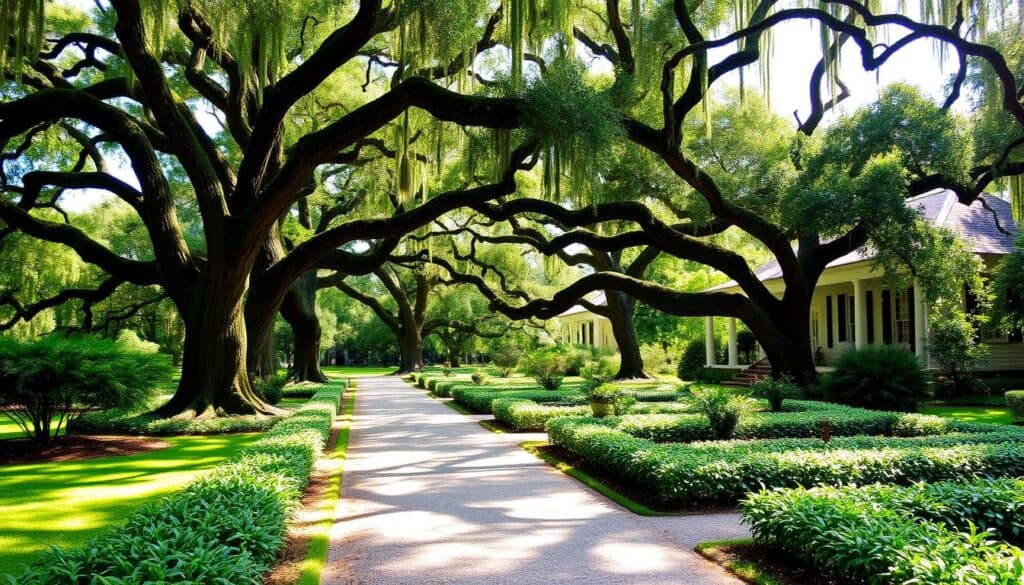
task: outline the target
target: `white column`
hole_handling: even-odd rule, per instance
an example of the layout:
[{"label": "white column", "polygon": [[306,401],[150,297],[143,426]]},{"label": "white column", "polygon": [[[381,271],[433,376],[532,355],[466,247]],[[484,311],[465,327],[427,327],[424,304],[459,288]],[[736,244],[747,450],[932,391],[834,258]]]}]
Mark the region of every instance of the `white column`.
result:
[{"label": "white column", "polygon": [[757,343],[757,349],[758,361],[765,359],[767,357],[766,353],[764,349],[760,343]]},{"label": "white column", "polygon": [[736,325],[736,318],[730,318],[728,322],[728,363],[730,366],[734,366],[738,365],[737,336]]},{"label": "white column", "polygon": [[713,324],[713,317],[708,316],[705,318],[706,364],[709,367],[715,365],[714,329]]},{"label": "white column", "polygon": [[929,367],[928,336],[928,316],[927,305],[923,289],[919,281],[915,278],[914,285],[914,321],[915,353],[918,358],[925,367]]},{"label": "white column", "polygon": [[867,344],[867,313],[865,301],[864,281],[859,279],[853,281],[854,293],[854,339],[856,348],[864,348]]}]

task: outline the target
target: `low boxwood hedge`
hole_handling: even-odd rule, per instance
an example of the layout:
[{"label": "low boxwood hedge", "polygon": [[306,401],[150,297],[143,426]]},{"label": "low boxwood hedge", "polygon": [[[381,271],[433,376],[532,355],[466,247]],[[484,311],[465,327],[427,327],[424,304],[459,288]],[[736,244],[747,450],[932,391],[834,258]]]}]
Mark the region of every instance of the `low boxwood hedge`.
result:
[{"label": "low boxwood hedge", "polygon": [[628,434],[613,427],[621,423],[618,419],[556,418],[546,425],[550,440],[620,480],[642,487],[653,497],[675,506],[685,506],[716,502],[732,504],[749,492],[765,488],[822,485],[850,485],[876,482],[906,484],[918,481],[954,480],[975,477],[1004,477],[1024,474],[1024,434],[1017,432],[942,435],[916,438],[839,437],[826,444],[818,439],[786,439],[709,442],[686,444],[660,444]]},{"label": "low boxwood hedge", "polygon": [[518,431],[542,431],[548,421],[554,418],[564,416],[585,416],[592,413],[589,405],[564,406],[560,405],[539,404],[532,400],[517,398],[499,398],[492,401],[491,406],[495,418]]},{"label": "low boxwood hedge", "polygon": [[288,519],[298,505],[314,464],[324,448],[341,401],[342,387],[334,384],[326,386],[295,414],[275,425],[264,437],[183,490],[135,512],[122,527],[88,541],[83,547],[69,552],[56,547],[33,563],[15,582],[23,584],[110,583],[203,583],[262,584],[264,573],[272,567],[284,542]]},{"label": "low boxwood hedge", "polygon": [[[110,410],[85,414],[74,422],[70,431],[79,434],[117,434],[162,436],[218,434],[266,431],[283,419],[294,415],[288,414],[278,417],[238,416],[198,418],[163,418],[148,414],[135,414],[117,410]],[[303,384],[295,387],[301,390],[290,391],[286,388],[284,395],[290,398],[313,397],[325,387],[323,385]],[[337,381],[328,386],[344,390],[347,382]]]},{"label": "low boxwood hedge", "polygon": [[939,584],[1007,584],[1024,582],[1024,550],[991,539],[993,535],[1011,535],[1018,539],[1021,527],[1021,489],[1024,484],[1018,480],[976,480],[965,483],[919,484],[911,487],[873,486],[862,488],[827,488],[775,490],[753,494],[743,504],[744,519],[757,541],[794,554],[823,574],[847,582],[890,584],[918,583]]},{"label": "low boxwood hedge", "polygon": [[553,403],[582,404],[586,403],[586,397],[577,386],[573,387],[564,384],[560,390],[554,391],[541,389],[537,387],[507,386],[476,386],[471,384],[467,386],[457,386],[452,389],[452,396],[455,401],[474,413],[487,414],[492,413],[492,402],[497,399],[506,398],[526,399],[538,403]]}]

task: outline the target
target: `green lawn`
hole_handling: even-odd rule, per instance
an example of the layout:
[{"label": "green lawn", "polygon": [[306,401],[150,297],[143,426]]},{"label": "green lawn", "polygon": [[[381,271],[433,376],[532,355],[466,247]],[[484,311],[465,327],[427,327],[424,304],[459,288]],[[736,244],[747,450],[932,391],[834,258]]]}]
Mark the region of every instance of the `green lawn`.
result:
[{"label": "green lawn", "polygon": [[141,505],[180,489],[216,464],[232,456],[240,449],[256,439],[257,434],[234,435],[171,437],[165,439],[173,445],[166,449],[129,456],[103,458],[81,461],[0,466],[0,558],[0,582],[4,573],[15,572],[51,545],[73,547],[124,519]]},{"label": "green lawn", "polygon": [[381,367],[355,366],[324,366],[322,371],[330,377],[337,379],[349,377],[358,377],[388,375],[396,370],[395,366]]},{"label": "green lawn", "polygon": [[921,413],[957,419],[969,422],[1006,424],[1014,424],[1013,416],[1008,408],[985,406],[929,406],[922,409]]}]

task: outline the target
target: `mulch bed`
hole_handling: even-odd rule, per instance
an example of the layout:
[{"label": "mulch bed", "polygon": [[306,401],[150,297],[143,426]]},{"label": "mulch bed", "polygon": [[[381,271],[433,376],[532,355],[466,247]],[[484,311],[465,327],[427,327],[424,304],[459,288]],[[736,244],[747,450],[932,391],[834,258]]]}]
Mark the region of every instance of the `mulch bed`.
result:
[{"label": "mulch bed", "polygon": [[718,564],[727,567],[731,564],[745,562],[757,565],[762,571],[783,585],[837,585],[836,581],[822,577],[812,569],[793,559],[788,555],[771,548],[755,544],[732,544],[722,546],[709,550],[702,551],[702,554]]},{"label": "mulch bed", "polygon": [[172,444],[159,438],[134,436],[72,435],[59,438],[49,445],[41,446],[28,438],[17,438],[0,440],[0,465],[52,462],[74,461],[105,457],[129,455],[167,448]]}]

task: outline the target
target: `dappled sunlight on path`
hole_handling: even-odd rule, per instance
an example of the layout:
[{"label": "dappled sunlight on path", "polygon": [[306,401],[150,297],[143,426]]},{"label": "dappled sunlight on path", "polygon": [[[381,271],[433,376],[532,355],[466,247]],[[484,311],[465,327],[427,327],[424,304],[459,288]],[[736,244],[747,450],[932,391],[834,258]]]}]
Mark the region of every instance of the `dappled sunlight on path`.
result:
[{"label": "dappled sunlight on path", "polygon": [[493,434],[476,425],[474,418],[461,415],[394,378],[367,378],[360,380],[342,499],[339,505],[324,583],[380,585],[394,583],[425,584],[543,583],[616,584],[736,584],[741,583],[692,551],[691,539],[744,535],[733,515],[716,515],[711,523],[702,516],[654,518],[637,517],[602,498],[517,447],[519,443],[539,435]]}]

